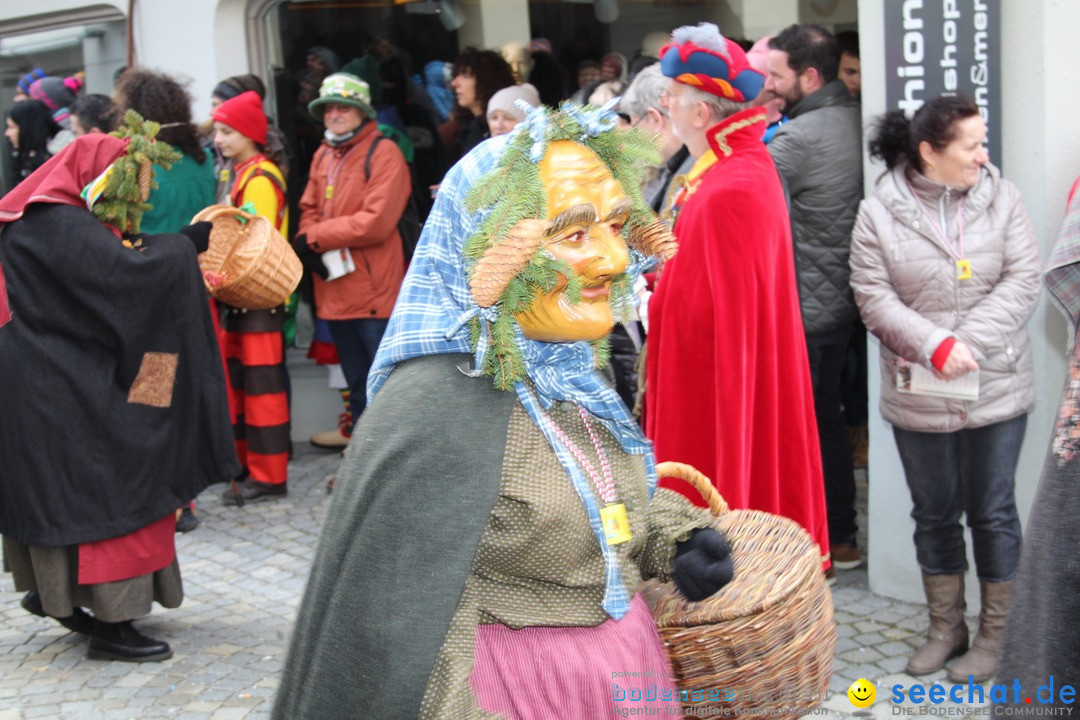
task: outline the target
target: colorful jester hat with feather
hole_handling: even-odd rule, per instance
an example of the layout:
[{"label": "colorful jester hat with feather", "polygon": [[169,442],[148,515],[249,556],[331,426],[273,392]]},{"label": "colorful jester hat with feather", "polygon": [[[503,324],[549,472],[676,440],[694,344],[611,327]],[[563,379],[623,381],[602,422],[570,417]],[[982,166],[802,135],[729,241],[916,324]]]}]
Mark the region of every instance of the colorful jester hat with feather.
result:
[{"label": "colorful jester hat with feather", "polygon": [[723,37],[715,24],[702,22],[695,26],[684,26],[675,29],[672,34],[673,42],[661,48],[661,70],[665,76],[713,95],[740,103],[751,101],[759,95],[764,84],[764,75],[750,65],[742,48],[734,42]]}]

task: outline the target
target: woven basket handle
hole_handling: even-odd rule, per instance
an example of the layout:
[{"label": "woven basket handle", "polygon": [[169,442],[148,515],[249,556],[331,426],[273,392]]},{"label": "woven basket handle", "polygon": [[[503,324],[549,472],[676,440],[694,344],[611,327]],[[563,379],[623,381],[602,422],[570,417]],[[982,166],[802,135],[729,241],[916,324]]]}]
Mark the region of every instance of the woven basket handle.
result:
[{"label": "woven basket handle", "polygon": [[675,462],[663,462],[656,465],[657,472],[659,477],[674,477],[684,480],[693,486],[707,502],[710,510],[716,516],[721,516],[729,511],[729,506],[713,485],[711,480],[691,465]]},{"label": "woven basket handle", "polygon": [[[231,206],[219,205],[206,208],[195,216],[192,222],[206,221],[211,222],[222,216],[231,217],[245,226],[241,234],[246,230],[249,223],[257,216]],[[239,238],[231,245],[227,254],[222,262],[223,268],[237,251],[241,243]]]},{"label": "woven basket handle", "polygon": [[225,216],[231,216],[236,218],[238,222],[243,221],[249,221],[256,216],[229,205],[212,205],[203,209],[192,218],[192,223],[203,221],[213,222],[220,217]]}]

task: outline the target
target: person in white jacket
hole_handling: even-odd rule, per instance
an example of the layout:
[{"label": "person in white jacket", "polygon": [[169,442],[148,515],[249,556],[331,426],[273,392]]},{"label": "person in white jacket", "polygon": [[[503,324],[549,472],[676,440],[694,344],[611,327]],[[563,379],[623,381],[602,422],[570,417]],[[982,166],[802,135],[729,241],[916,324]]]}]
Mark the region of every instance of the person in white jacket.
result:
[{"label": "person in white jacket", "polygon": [[[995,670],[1021,544],[1021,529],[1014,497],[1015,470],[1029,412],[1034,402],[1031,348],[1025,327],[1038,298],[1040,264],[1036,238],[1018,189],[991,164],[984,146],[987,128],[973,101],[958,97],[940,97],[927,101],[910,120],[899,110],[884,115],[870,144],[871,155],[883,159],[888,169],[876,182],[874,194],[861,203],[850,249],[851,283],[864,324],[881,341],[882,415],[891,422],[913,501],[914,539],[930,613],[929,639],[909,660],[906,672],[921,676],[938,670],[952,657],[964,653],[947,671],[954,682],[987,680]],[[967,564],[961,515],[970,527],[981,594],[979,629],[969,651],[962,580]],[[977,387],[977,400],[905,392],[907,380],[924,370],[933,381]]]}]

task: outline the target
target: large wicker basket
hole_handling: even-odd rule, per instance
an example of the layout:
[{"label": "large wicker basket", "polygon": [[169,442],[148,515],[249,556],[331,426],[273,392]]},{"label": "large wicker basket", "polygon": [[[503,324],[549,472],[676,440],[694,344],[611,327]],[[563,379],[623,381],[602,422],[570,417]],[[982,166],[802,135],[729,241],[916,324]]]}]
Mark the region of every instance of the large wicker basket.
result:
[{"label": "large wicker basket", "polygon": [[823,700],[830,682],[836,639],[832,600],[824,579],[818,547],[806,530],[790,519],[760,511],[730,510],[709,479],[693,468],[679,463],[659,463],[659,476],[681,478],[691,483],[706,499],[716,519],[715,526],[725,534],[732,547],[735,578],[712,597],[697,603],[689,601],[670,584],[662,587],[661,596],[653,609],[658,631],[667,648],[683,705],[696,711],[725,716],[740,714],[766,714],[803,715]]},{"label": "large wicker basket", "polygon": [[208,221],[213,223],[208,250],[199,255],[199,262],[208,290],[213,297],[227,304],[244,309],[264,309],[276,307],[284,302],[296,288],[302,275],[302,266],[294,251],[269,220],[227,205],[213,205],[204,209],[193,218],[192,222]]}]

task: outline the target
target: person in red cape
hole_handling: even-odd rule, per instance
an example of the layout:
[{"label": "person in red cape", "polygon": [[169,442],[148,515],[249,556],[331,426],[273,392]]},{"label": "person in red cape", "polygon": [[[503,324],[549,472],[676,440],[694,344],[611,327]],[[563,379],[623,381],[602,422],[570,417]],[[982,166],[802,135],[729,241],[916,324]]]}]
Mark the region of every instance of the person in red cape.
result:
[{"label": "person in red cape", "polygon": [[[796,282],[789,218],[780,179],[762,139],[767,124],[764,108],[750,106],[765,78],[748,65],[744,52],[710,23],[675,29],[672,42],[662,50],[661,70],[671,81],[663,97],[675,130],[696,160],[689,173],[673,180],[674,230],[681,251],[663,267],[649,306],[649,336],[647,357],[646,434],[655,444],[658,461],[676,460],[692,464],[706,474],[732,507],[761,510],[788,517],[805,527],[822,551],[823,568],[829,569],[829,546],[821,464],[811,382]],[[660,481],[701,504],[695,491],[678,479]]]},{"label": "person in red cape", "polygon": [[184,228],[180,234],[125,236],[93,215],[94,198],[110,197],[106,175],[127,150],[127,141],[99,133],[77,138],[0,201],[0,397],[4,397],[4,429],[0,436],[0,524],[4,561],[29,613],[56,618],[67,628],[90,636],[89,657],[138,662],[164,660],[173,654],[168,644],[138,633],[131,621],[149,612],[153,602],[176,608],[184,597],[174,542],[176,510],[209,484],[238,472],[225,399],[224,378],[196,255],[209,241],[209,223]]}]

